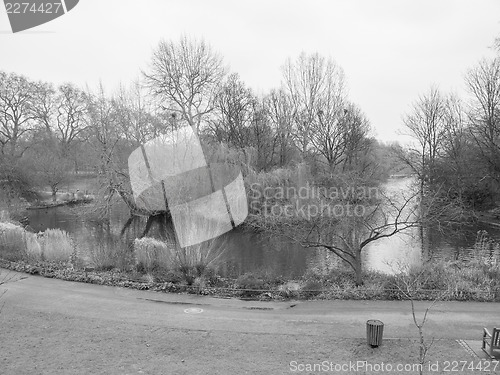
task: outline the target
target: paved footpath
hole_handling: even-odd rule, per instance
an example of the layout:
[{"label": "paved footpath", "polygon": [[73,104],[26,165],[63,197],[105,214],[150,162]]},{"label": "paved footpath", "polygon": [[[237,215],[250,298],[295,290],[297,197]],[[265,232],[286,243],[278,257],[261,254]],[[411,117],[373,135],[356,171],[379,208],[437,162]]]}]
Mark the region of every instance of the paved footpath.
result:
[{"label": "paved footpath", "polygon": [[[247,301],[180,294],[169,294],[64,281],[17,273],[20,280],[6,285],[8,291],[1,300],[5,303],[4,314],[22,314],[28,312],[50,314],[61,314],[68,317],[84,318],[93,320],[137,324],[146,322],[152,326],[178,329],[248,333],[275,333],[295,335],[324,336],[342,338],[363,338],[366,334],[365,322],[369,319],[379,319],[385,323],[384,338],[416,337],[417,332],[412,319],[410,303],[406,301],[301,301],[269,302]],[[426,330],[433,333],[436,338],[478,340],[484,327],[500,326],[500,303],[454,302],[442,302],[435,305],[429,314]],[[422,315],[429,302],[417,302],[418,317]]]}]

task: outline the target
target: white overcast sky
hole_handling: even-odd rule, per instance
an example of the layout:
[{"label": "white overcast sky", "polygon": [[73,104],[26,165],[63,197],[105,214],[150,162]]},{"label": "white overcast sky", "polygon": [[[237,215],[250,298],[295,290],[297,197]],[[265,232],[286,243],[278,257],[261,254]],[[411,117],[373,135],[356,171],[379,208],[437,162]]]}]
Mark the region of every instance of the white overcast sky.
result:
[{"label": "white overcast sky", "polygon": [[110,92],[140,76],[141,69],[147,69],[153,49],[161,39],[177,39],[183,34],[206,39],[223,57],[231,71],[239,73],[243,80],[260,95],[280,85],[281,67],[288,57],[296,57],[301,51],[316,52],[335,59],[345,70],[351,99],[361,107],[370,119],[377,139],[396,140],[402,117],[413,101],[434,83],[444,91],[464,92],[463,75],[482,58],[493,56],[491,46],[495,37],[500,35],[500,0],[490,0],[242,0],[80,0],[79,4],[65,16],[26,32],[12,34],[4,7],[0,4],[0,69],[55,83],[71,82],[93,88],[101,81]]}]

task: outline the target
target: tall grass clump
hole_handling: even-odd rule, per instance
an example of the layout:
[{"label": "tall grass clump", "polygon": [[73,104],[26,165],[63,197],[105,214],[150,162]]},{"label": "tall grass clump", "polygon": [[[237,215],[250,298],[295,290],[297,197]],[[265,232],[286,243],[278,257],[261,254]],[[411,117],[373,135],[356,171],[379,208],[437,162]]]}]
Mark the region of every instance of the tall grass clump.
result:
[{"label": "tall grass clump", "polygon": [[[219,221],[210,219],[205,220],[193,214],[192,218],[200,229],[198,233],[195,231],[188,233],[184,233],[185,239],[188,243],[196,243],[190,246],[180,247],[173,233],[164,241],[148,238],[136,239],[134,242],[134,249],[137,269],[142,272],[163,278],[169,272],[169,277],[177,275],[189,285],[193,284],[197,279],[202,285],[204,278],[213,276],[216,268],[226,248],[226,238],[224,235],[217,237],[220,232]],[[213,234],[215,238],[196,244],[197,237],[201,231],[209,237]]]},{"label": "tall grass clump", "polygon": [[26,231],[22,227],[6,222],[0,222],[0,257],[6,260],[13,261],[17,261],[22,259],[26,257]]},{"label": "tall grass clump", "polygon": [[139,238],[134,240],[134,249],[136,265],[139,270],[145,273],[154,273],[160,271],[166,271],[172,267],[175,256],[172,245],[149,237]]},{"label": "tall grass clump", "polygon": [[85,232],[78,240],[78,245],[76,249],[77,257],[83,265],[92,267],[98,271],[109,271],[115,269],[122,271],[129,271],[133,269],[134,265],[134,256],[133,245],[129,244],[126,239],[122,238],[118,235],[110,233],[105,236],[95,234],[94,228]]},{"label": "tall grass clump", "polygon": [[25,243],[26,247],[25,252],[25,260],[29,262],[35,262],[43,260],[43,251],[42,246],[38,240],[37,235],[26,231],[25,234]]},{"label": "tall grass clump", "polygon": [[[203,242],[197,242],[199,234],[195,231],[189,232],[184,239],[189,243],[194,243],[194,245],[188,246],[183,248],[176,244],[174,264],[175,269],[181,272],[188,284],[193,283],[196,278],[204,277],[207,272],[211,269],[213,270],[221,259],[226,250],[227,244],[227,237],[224,235],[218,236],[226,225],[225,218],[211,217],[206,217],[195,213],[190,216],[191,224],[210,239]],[[172,243],[177,243],[175,239],[171,239]],[[205,213],[208,216],[212,213]]]},{"label": "tall grass clump", "polygon": [[38,235],[38,242],[41,247],[41,260],[59,262],[66,262],[70,261],[74,249],[73,242],[69,234],[59,229],[47,229],[46,231]]},{"label": "tall grass clump", "polygon": [[214,266],[224,253],[226,248],[226,235],[218,236],[221,232],[221,226],[225,228],[226,222],[217,218],[212,218],[206,219],[197,215],[193,215],[192,218],[195,223],[195,226],[208,235],[209,240],[197,243],[197,233],[189,233],[186,239],[190,243],[196,243],[193,245],[182,248],[176,245],[175,255],[176,257],[176,262],[179,267],[198,268],[200,275],[208,266]]},{"label": "tall grass clump", "polygon": [[65,232],[58,229],[49,229],[42,233],[36,234],[27,231],[23,228],[14,224],[6,222],[0,222],[0,257],[10,261],[16,261],[25,260],[30,262],[45,261],[50,261],[65,262],[69,261],[73,252],[73,244],[69,235]]},{"label": "tall grass clump", "polygon": [[0,223],[5,223],[10,221],[10,216],[8,211],[0,209]]},{"label": "tall grass clump", "polygon": [[223,239],[213,239],[194,245],[183,248],[177,246],[175,252],[175,259],[174,263],[176,267],[183,275],[188,284],[194,283],[195,279],[204,277],[212,270],[216,269],[217,265],[226,249],[225,240]]}]

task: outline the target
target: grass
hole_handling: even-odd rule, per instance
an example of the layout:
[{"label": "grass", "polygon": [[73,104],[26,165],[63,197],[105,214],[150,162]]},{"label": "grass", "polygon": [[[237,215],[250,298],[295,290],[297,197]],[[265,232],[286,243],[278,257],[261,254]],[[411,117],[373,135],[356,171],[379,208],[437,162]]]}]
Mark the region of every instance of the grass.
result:
[{"label": "grass", "polygon": [[40,261],[59,262],[66,262],[70,261],[74,249],[71,237],[64,231],[57,229],[49,229],[39,235],[28,232],[21,227],[11,223],[0,223],[0,254],[3,259],[13,261],[24,260],[34,262]]},{"label": "grass", "polygon": [[26,248],[26,233],[23,228],[7,222],[0,222],[0,252],[3,258],[13,261],[20,260],[27,257]]},{"label": "grass", "polygon": [[[364,338],[340,338],[335,326],[326,327],[323,335],[231,332],[217,330],[197,331],[161,326],[157,323],[135,324],[117,319],[100,319],[78,316],[36,312],[29,309],[23,313],[9,316],[9,323],[3,329],[3,342],[6,353],[2,366],[3,372],[12,374],[25,373],[74,374],[93,373],[119,374],[137,372],[138,367],[144,373],[158,373],[181,374],[288,374],[292,373],[313,374],[325,373],[332,374],[386,374],[390,372],[369,371],[368,365],[389,364],[393,366],[399,364],[412,366],[418,362],[418,342],[407,339],[384,339],[382,346],[375,348],[368,347]],[[425,371],[426,374],[472,374],[485,373],[481,371],[446,372],[445,361],[466,361],[478,365],[479,361],[470,355],[454,340],[436,340],[427,360],[440,366],[438,371]],[[368,364],[357,371],[291,371],[293,366],[301,364],[316,364],[325,361],[340,365],[365,360]],[[43,337],[43,344],[33,351],[33,338]],[[393,371],[394,374],[417,374],[418,371]]]},{"label": "grass", "polygon": [[183,274],[188,284],[192,284],[198,277],[198,284],[203,284],[200,278],[204,278],[207,274],[210,274],[210,269],[216,266],[221,257],[226,250],[225,241],[211,240],[184,248],[176,247],[176,266]]},{"label": "grass", "polygon": [[104,242],[100,241],[93,237],[87,238],[79,244],[77,244],[77,261],[81,264],[90,266],[99,271],[106,271],[114,269],[117,269],[121,271],[127,271],[133,268],[134,264],[134,255],[133,251],[123,239],[116,236],[110,236],[107,241]]},{"label": "grass", "polygon": [[147,238],[135,239],[134,244],[134,249],[137,268],[147,274],[151,274],[161,270],[167,270],[172,268],[175,255],[171,244],[170,246],[165,242],[159,241],[155,239],[145,237]]},{"label": "grass", "polygon": [[171,241],[161,241],[151,238],[143,238],[134,240],[134,250],[137,270],[150,276],[153,281],[160,280],[179,282],[184,282],[190,285],[195,284],[202,285],[206,285],[205,278],[213,278],[214,268],[225,250],[225,241],[212,240],[183,248],[177,246]]},{"label": "grass", "polygon": [[56,262],[66,262],[70,261],[74,249],[73,242],[69,234],[59,229],[48,229],[37,237],[37,238],[41,248],[41,258],[40,260]]}]

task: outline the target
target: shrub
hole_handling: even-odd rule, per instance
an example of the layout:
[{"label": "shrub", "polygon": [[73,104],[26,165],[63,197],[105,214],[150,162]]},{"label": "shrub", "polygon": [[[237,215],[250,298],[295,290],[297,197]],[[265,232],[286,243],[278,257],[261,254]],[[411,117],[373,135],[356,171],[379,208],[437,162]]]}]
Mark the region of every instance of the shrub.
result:
[{"label": "shrub", "polygon": [[324,288],[324,284],[319,281],[313,280],[309,280],[304,283],[301,287],[301,294],[308,298],[316,296],[320,294]]},{"label": "shrub", "polygon": [[326,275],[325,280],[328,284],[337,285],[342,287],[351,286],[355,285],[355,275],[353,271],[349,269],[343,267],[338,269],[333,269]]},{"label": "shrub", "polygon": [[252,273],[245,273],[239,277],[236,281],[235,286],[239,289],[243,289],[241,293],[244,296],[252,296],[260,294],[265,287],[265,282],[263,279]]},{"label": "shrub", "polygon": [[284,284],[279,286],[278,289],[280,295],[286,298],[295,298],[299,297],[300,293],[300,284],[293,282],[289,281]]},{"label": "shrub", "polygon": [[167,283],[178,284],[182,283],[185,279],[183,274],[178,270],[168,270],[167,272],[163,273],[155,274],[155,281]]}]

